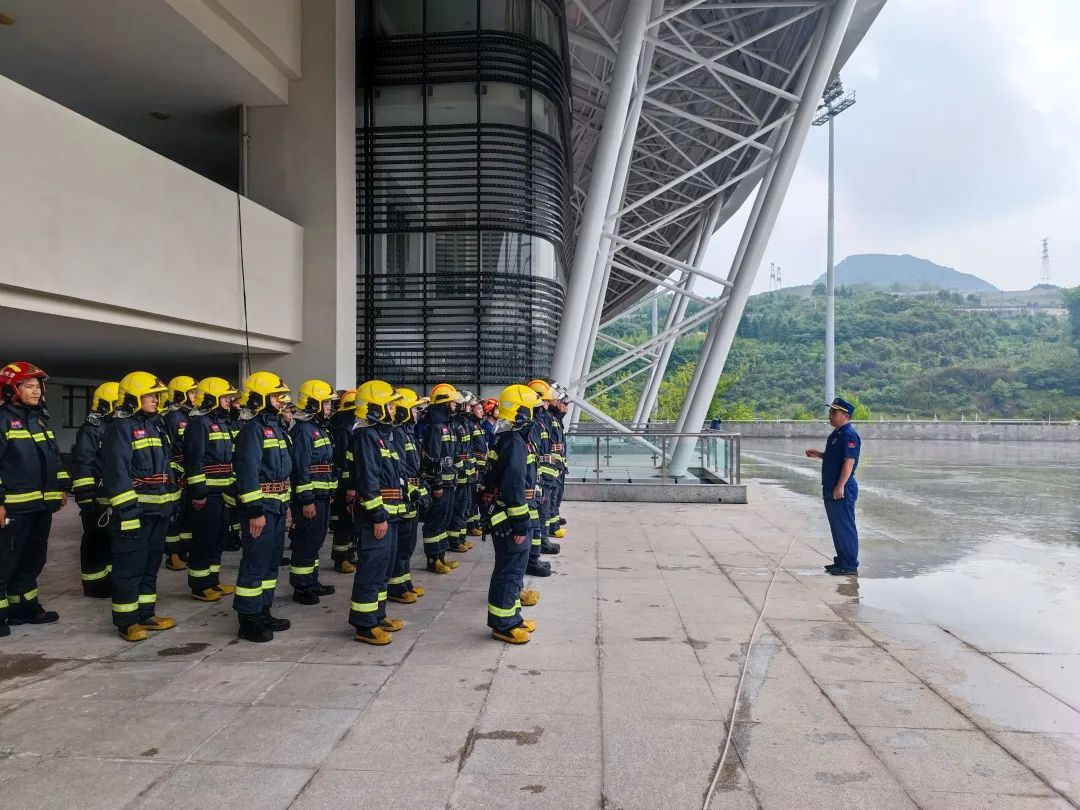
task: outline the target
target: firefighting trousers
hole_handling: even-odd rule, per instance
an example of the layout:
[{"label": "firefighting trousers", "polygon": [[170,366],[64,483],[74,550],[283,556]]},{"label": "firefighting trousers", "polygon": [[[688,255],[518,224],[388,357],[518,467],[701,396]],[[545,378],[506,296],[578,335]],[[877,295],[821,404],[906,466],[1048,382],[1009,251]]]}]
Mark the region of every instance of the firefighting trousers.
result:
[{"label": "firefighting trousers", "polygon": [[289,572],[290,585],[297,591],[309,591],[318,584],[319,564],[319,554],[326,537],[329,522],[330,500],[317,498],[314,502],[315,516],[310,519],[303,517],[303,506],[294,502],[292,508],[293,525],[294,523]]},{"label": "firefighting trousers", "polygon": [[40,613],[42,609],[39,603],[37,581],[45,565],[47,554],[47,543],[52,521],[52,513],[48,508],[24,513],[8,513],[8,525],[0,528],[0,623],[5,623],[11,618]]},{"label": "firefighting trousers", "polygon": [[349,616],[349,623],[356,628],[368,629],[376,626],[385,615],[388,573],[396,548],[398,523],[388,523],[387,533],[380,539],[376,539],[371,526],[357,526],[358,540],[358,561],[353,584]]},{"label": "firefighting trousers", "polygon": [[388,593],[395,596],[401,596],[406,592],[412,590],[411,567],[411,558],[416,548],[418,531],[418,518],[406,518],[397,525],[397,543],[391,575],[388,581]]},{"label": "firefighting trousers", "polygon": [[436,497],[433,491],[431,504],[423,518],[422,533],[425,556],[430,558],[446,551],[448,547],[448,534],[453,516],[456,488],[443,488],[441,496]]},{"label": "firefighting trousers", "polygon": [[222,554],[231,531],[232,510],[220,496],[207,496],[205,505],[199,510],[192,509],[190,516],[190,525],[192,536],[188,564],[188,583],[192,592],[200,592],[220,584],[220,571]]},{"label": "firefighting trousers", "polygon": [[478,528],[482,528],[481,522],[480,511],[481,504],[479,491],[476,485],[469,484],[470,498],[470,504],[467,519],[467,528],[470,530]]},{"label": "firefighting trousers", "polygon": [[453,509],[450,524],[448,530],[448,547],[453,548],[459,546],[465,541],[467,520],[472,504],[472,493],[476,485],[468,483],[458,485],[454,491]]},{"label": "firefighting trousers", "polygon": [[104,507],[94,504],[79,511],[82,525],[82,535],[80,543],[80,575],[84,591],[91,592],[102,589],[104,595],[109,594],[111,565],[111,539],[108,529],[98,525],[104,513]]},{"label": "firefighting trousers", "polygon": [[157,598],[157,576],[162,560],[169,520],[169,515],[143,515],[139,518],[140,526],[137,532],[121,533],[119,516],[114,513],[110,522],[112,561],[112,621],[117,628],[124,628],[154,616]]},{"label": "firefighting trousers", "polygon": [[175,509],[166,533],[164,550],[166,554],[185,554],[189,553],[192,538],[191,517],[192,512],[191,501],[187,488],[185,486]]},{"label": "firefighting trousers", "polygon": [[355,526],[352,515],[348,510],[344,497],[344,489],[339,489],[331,503],[329,523],[332,540],[331,558],[334,563],[340,563],[350,559],[353,555],[355,540]]},{"label": "firefighting trousers", "polygon": [[546,528],[542,518],[544,501],[548,496],[547,490],[541,491],[538,484],[538,497],[534,505],[530,504],[531,531],[529,537],[531,537],[531,543],[529,554],[531,560],[539,562],[543,537],[547,536]]},{"label": "firefighting trousers", "polygon": [[530,541],[528,534],[521,543],[515,543],[512,532],[507,530],[494,533],[492,539],[495,555],[495,560],[489,586],[487,623],[493,630],[506,631],[522,623],[520,595],[529,558]]},{"label": "firefighting trousers", "polygon": [[264,513],[266,523],[257,539],[251,536],[249,519],[241,518],[241,532],[242,554],[237,577],[233,608],[239,614],[256,615],[271,607],[277,582],[278,571],[284,550],[286,531],[285,513],[268,512]]}]

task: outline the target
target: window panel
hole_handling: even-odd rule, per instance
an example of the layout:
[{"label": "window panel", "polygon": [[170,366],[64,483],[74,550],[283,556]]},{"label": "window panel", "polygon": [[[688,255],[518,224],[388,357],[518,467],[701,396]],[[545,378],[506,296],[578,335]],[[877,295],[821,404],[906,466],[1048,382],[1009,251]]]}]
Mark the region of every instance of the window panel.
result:
[{"label": "window panel", "polygon": [[380,36],[405,35],[418,35],[423,33],[423,0],[376,0],[374,19],[375,33]]}]

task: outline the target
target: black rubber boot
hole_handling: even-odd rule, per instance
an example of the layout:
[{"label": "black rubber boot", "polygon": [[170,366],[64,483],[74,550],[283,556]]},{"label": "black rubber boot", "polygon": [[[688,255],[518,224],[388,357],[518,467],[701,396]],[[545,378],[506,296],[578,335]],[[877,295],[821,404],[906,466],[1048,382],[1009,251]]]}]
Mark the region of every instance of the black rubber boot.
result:
[{"label": "black rubber boot", "polygon": [[277,618],[272,615],[269,608],[265,608],[261,616],[263,624],[270,630],[274,632],[285,631],[291,628],[291,622],[286,619]]},{"label": "black rubber boot", "polygon": [[305,605],[312,605],[319,604],[320,600],[319,596],[312,591],[303,591],[297,590],[293,592],[292,599],[295,602]]},{"label": "black rubber boot", "polygon": [[253,615],[243,614],[239,614],[239,621],[238,638],[253,642],[260,643],[272,641],[274,637],[273,631],[265,625],[261,614]]},{"label": "black rubber boot", "polygon": [[541,544],[540,550],[542,554],[555,555],[559,554],[561,550],[561,545],[557,543],[552,542],[545,538],[543,538]]},{"label": "black rubber boot", "polygon": [[541,577],[546,577],[551,576],[552,573],[550,565],[541,561],[534,563],[531,559],[526,570],[526,574],[529,575]]}]

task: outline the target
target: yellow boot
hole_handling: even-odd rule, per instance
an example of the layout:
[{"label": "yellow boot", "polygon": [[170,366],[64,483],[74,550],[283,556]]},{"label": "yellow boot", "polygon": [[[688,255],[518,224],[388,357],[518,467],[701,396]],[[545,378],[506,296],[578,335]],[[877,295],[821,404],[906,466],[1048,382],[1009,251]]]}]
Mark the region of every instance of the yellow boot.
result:
[{"label": "yellow boot", "polygon": [[525,619],[523,618],[521,627],[525,629],[530,634],[535,631],[537,626],[535,621],[531,619]]},{"label": "yellow boot", "polygon": [[166,556],[165,567],[169,569],[169,570],[178,571],[186,570],[187,566],[178,553],[171,553]]},{"label": "yellow boot", "polygon": [[147,629],[139,624],[134,624],[124,628],[119,628],[119,635],[125,640],[131,642],[136,642],[146,640],[149,636]]},{"label": "yellow boot", "polygon": [[520,626],[504,631],[492,630],[492,637],[510,644],[527,644],[530,639],[529,633]]},{"label": "yellow boot", "polygon": [[421,585],[412,584],[411,588],[411,592],[415,594],[416,597],[423,597],[425,594],[425,590]]},{"label": "yellow boot", "polygon": [[382,629],[389,632],[396,632],[404,628],[405,624],[403,620],[388,617],[384,617],[380,622],[378,626]]},{"label": "yellow boot", "polygon": [[566,537],[567,533],[566,529],[564,527],[560,527],[551,533],[551,536],[560,539]]},{"label": "yellow boot", "polygon": [[215,602],[220,600],[223,594],[214,588],[208,588],[206,589],[192,592],[191,597],[195,600],[205,602]]},{"label": "yellow boot", "polygon": [[417,600],[416,594],[410,591],[407,591],[400,595],[388,594],[388,600],[396,603],[409,604],[415,603]]},{"label": "yellow boot", "polygon": [[139,622],[145,629],[151,631],[161,631],[170,629],[176,626],[176,622],[173,618],[154,615],[147,619]]},{"label": "yellow boot", "polygon": [[469,529],[468,534],[475,537],[483,537],[483,530],[477,527],[472,527],[474,528]]},{"label": "yellow boot", "polygon": [[227,584],[218,584],[213,588],[222,595],[229,595],[235,593],[235,586]]},{"label": "yellow boot", "polygon": [[354,574],[357,568],[350,562],[346,560],[339,563],[334,566],[334,570],[340,573],[347,574]]},{"label": "yellow boot", "polygon": [[475,548],[475,544],[470,541],[465,540],[462,544],[467,550],[471,550]]},{"label": "yellow boot", "polygon": [[444,561],[444,565],[451,570],[457,569],[459,567],[459,563],[456,561],[450,560],[452,561]]},{"label": "yellow boot", "polygon": [[540,599],[540,595],[538,591],[525,588],[527,589],[522,589],[519,595],[519,599],[522,605],[528,607],[536,605]]},{"label": "yellow boot", "polygon": [[364,643],[380,646],[392,643],[392,636],[380,627],[375,627],[370,629],[358,630],[354,636],[355,640]]}]

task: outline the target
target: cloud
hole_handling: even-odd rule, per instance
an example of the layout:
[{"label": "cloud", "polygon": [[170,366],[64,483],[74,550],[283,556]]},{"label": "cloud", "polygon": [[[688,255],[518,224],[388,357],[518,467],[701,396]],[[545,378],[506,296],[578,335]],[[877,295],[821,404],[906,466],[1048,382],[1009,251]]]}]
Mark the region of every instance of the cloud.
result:
[{"label": "cloud", "polygon": [[[1015,4],[997,0],[892,0],[844,69],[845,84],[857,92],[857,104],[837,120],[837,259],[860,252],[912,253],[983,277],[1003,288],[1027,288],[1038,281],[1040,238],[1050,236],[1056,284],[1080,284],[1080,230],[1075,227],[1079,212],[1080,157],[1075,146],[1080,117],[1071,83],[1080,72],[1080,55],[1071,44],[1080,23],[1080,5],[1068,0],[1042,0],[1038,15],[1017,14]],[[826,131],[825,127],[811,130],[754,289],[767,289],[769,262],[782,266],[786,285],[811,282],[825,267]],[[726,274],[750,203],[712,239],[706,268]]]}]

